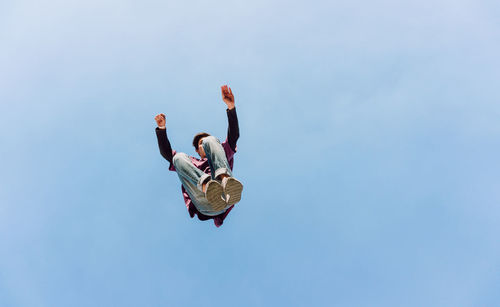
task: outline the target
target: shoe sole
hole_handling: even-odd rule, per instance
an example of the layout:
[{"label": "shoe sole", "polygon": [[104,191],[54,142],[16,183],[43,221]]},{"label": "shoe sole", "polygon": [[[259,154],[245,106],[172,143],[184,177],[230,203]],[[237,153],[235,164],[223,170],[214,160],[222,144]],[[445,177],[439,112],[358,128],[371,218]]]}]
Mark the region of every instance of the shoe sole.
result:
[{"label": "shoe sole", "polygon": [[232,177],[228,177],[227,181],[225,182],[225,186],[223,187],[224,193],[226,196],[226,200],[229,205],[233,205],[237,203],[241,200],[241,196],[243,188],[243,186],[241,182],[236,179]]},{"label": "shoe sole", "polygon": [[206,192],[205,194],[208,201],[213,207],[214,211],[219,211],[225,209],[225,208],[227,204],[223,198],[222,199],[223,190],[222,186],[216,181],[210,180],[212,181],[209,181],[206,187]]}]

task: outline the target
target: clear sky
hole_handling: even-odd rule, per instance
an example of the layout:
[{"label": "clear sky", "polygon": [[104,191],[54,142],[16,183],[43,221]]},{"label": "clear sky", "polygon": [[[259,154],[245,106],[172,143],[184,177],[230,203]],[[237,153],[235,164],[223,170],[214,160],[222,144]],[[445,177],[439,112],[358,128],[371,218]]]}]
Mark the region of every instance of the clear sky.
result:
[{"label": "clear sky", "polygon": [[[500,6],[497,1],[472,0],[400,1],[393,0],[357,1],[115,1],[111,0],[66,1],[0,1],[0,307],[158,306],[500,306],[500,161]],[[245,184],[244,196],[221,227],[190,218],[182,200],[180,181],[159,153],[155,134],[154,114],[166,113],[168,134],[174,149],[195,155],[191,137],[204,130],[224,140],[226,136],[227,118],[219,86],[229,84],[235,94],[240,133],[233,174]]]}]

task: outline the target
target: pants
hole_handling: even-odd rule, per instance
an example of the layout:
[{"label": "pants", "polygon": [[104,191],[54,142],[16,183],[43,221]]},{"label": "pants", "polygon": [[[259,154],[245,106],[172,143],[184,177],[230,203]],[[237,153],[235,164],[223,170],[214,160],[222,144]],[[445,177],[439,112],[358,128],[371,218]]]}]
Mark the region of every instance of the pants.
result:
[{"label": "pants", "polygon": [[228,205],[223,211],[214,211],[211,204],[205,199],[205,194],[202,190],[202,184],[210,178],[214,180],[218,176],[222,174],[226,174],[232,177],[232,173],[223,148],[218,139],[212,135],[207,137],[203,138],[202,145],[209,163],[211,174],[207,174],[205,173],[194,165],[187,154],[179,152],[173,157],[173,163],[180,180],[190,198],[198,211],[205,215],[212,216],[223,213],[231,205]]}]

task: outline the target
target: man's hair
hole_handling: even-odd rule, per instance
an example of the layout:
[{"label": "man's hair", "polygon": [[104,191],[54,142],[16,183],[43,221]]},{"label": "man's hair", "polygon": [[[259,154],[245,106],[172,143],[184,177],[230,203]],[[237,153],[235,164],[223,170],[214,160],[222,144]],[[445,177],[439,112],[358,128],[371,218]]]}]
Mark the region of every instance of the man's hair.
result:
[{"label": "man's hair", "polygon": [[198,148],[198,146],[199,140],[205,137],[209,136],[211,135],[205,132],[201,132],[197,134],[194,137],[193,141],[193,145],[195,148],[196,151]]}]

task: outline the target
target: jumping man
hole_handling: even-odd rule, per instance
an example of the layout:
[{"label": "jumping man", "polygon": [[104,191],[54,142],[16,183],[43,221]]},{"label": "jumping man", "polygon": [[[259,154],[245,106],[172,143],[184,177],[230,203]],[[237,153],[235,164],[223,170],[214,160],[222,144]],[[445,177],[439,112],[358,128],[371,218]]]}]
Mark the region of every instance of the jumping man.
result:
[{"label": "jumping man", "polygon": [[205,132],[198,133],[194,136],[193,145],[200,159],[172,149],[166,133],[166,117],[162,112],[154,117],[158,126],[156,132],[160,153],[170,164],[169,171],[176,171],[182,184],[181,188],[186,206],[191,217],[197,215],[200,220],[214,219],[215,226],[219,227],[236,203],[240,201],[243,187],[242,183],[233,177],[232,171],[233,167],[233,157],[237,150],[236,143],[239,137],[239,129],[234,97],[231,88],[224,84],[221,88],[223,102],[227,105],[226,111],[228,118],[228,131],[226,140],[221,144],[217,138]]}]

